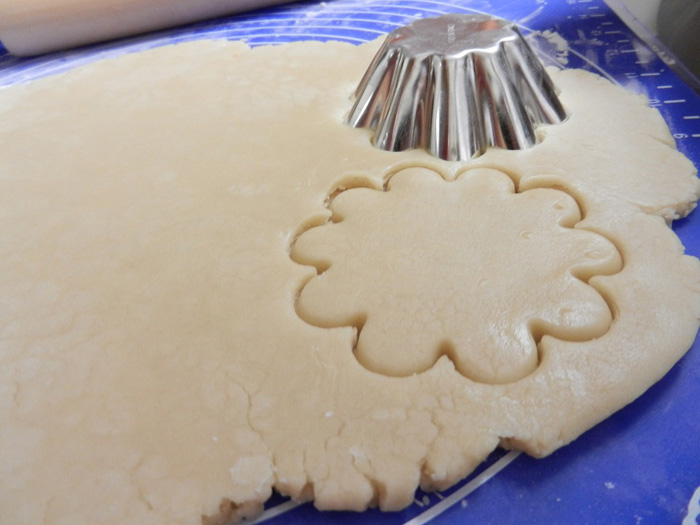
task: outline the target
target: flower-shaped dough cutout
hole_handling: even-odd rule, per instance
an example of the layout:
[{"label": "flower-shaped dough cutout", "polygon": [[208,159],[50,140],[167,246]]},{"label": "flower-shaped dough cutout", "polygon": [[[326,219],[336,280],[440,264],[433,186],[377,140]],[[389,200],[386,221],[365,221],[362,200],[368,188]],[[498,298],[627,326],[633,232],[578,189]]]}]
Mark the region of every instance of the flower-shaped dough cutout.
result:
[{"label": "flower-shaped dough cutout", "polygon": [[608,303],[588,281],[593,275],[617,273],[621,268],[621,257],[613,244],[599,234],[573,227],[582,217],[576,201],[562,190],[538,188],[516,194],[512,179],[500,171],[484,168],[470,170],[450,183],[428,169],[410,168],[393,175],[384,191],[360,187],[340,192],[330,203],[333,221],[303,232],[292,247],[292,258],[299,263],[315,266],[319,272],[300,290],[296,311],[305,322],[321,327],[357,326],[359,332],[355,353],[359,362],[371,371],[391,376],[406,376],[427,370],[443,355],[450,357],[460,374],[485,384],[514,382],[535,370],[539,362],[537,343],[545,335],[572,341],[590,340],[605,334],[613,319]]}]

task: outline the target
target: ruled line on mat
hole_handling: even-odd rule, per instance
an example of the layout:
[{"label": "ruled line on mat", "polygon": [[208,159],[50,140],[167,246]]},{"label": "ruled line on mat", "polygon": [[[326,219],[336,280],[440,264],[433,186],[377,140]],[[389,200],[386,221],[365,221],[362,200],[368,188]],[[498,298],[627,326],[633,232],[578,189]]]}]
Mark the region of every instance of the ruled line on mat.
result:
[{"label": "ruled line on mat", "polygon": [[404,523],[404,525],[423,525],[442,513],[473,492],[492,478],[506,467],[523,452],[517,451],[510,451],[488,468],[481,473],[460,489],[456,491],[429,509],[410,520]]},{"label": "ruled line on mat", "polygon": [[303,503],[293,500],[289,500],[274,507],[269,508],[260,514],[250,525],[261,523],[271,519],[295,508]]}]

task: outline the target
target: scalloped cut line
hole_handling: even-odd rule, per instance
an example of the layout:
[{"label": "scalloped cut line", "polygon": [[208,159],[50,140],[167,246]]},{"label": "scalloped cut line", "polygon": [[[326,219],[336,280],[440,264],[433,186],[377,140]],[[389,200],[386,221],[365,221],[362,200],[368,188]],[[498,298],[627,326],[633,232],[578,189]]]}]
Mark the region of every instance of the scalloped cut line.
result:
[{"label": "scalloped cut line", "polygon": [[[470,357],[471,351],[448,334],[433,330],[428,336],[433,342],[430,348],[422,347],[423,359],[412,359],[413,365],[392,368],[392,362],[377,356],[381,349],[370,343],[374,348],[367,349],[364,339],[365,329],[373,319],[372,308],[356,309],[351,313],[346,313],[341,322],[324,316],[327,310],[334,310],[332,304],[345,301],[342,295],[328,291],[329,296],[321,300],[311,301],[311,306],[304,301],[305,291],[309,285],[316,288],[322,280],[324,288],[332,288],[326,282],[332,280],[338,281],[342,276],[326,273],[335,265],[347,267],[347,261],[362,243],[362,238],[347,239],[348,232],[335,232],[338,243],[349,240],[353,247],[348,252],[336,246],[326,251],[334,253],[336,259],[343,257],[341,262],[335,262],[328,252],[324,255],[322,242],[332,242],[330,228],[326,230],[329,234],[312,244],[317,250],[311,257],[299,251],[299,239],[306,240],[305,235],[312,230],[322,231],[324,227],[341,224],[347,220],[355,223],[359,212],[372,213],[364,208],[354,210],[346,201],[351,200],[346,194],[360,189],[378,195],[392,191],[391,187],[394,175],[408,173],[415,178],[426,174],[437,175],[434,171],[421,167],[403,169],[387,177],[382,188],[377,188],[368,180],[365,185],[359,180],[354,180],[352,185],[342,184],[336,185],[326,198],[326,207],[332,215],[326,224],[314,224],[299,228],[299,233],[291,244],[290,253],[293,260],[298,263],[315,267],[317,275],[312,277],[299,288],[295,301],[295,310],[300,318],[309,324],[322,328],[353,327],[357,330],[353,351],[359,363],[370,371],[385,375],[402,377],[424,372],[435,366],[440,358],[449,359],[457,370],[470,380],[492,384],[516,381],[534,372],[541,362],[539,347],[540,340],[546,336],[569,341],[581,342],[593,340],[607,332],[613,320],[612,300],[588,282],[595,275],[609,275],[620,271],[622,266],[619,248],[601,235],[575,227],[583,219],[580,206],[570,194],[560,188],[531,188],[523,192],[517,192],[511,177],[501,171],[485,168],[477,168],[463,172],[455,181],[447,182],[443,180],[444,184],[454,184],[466,177],[488,177],[497,173],[502,179],[507,178],[512,186],[512,196],[517,197],[532,191],[542,191],[549,192],[547,200],[554,212],[550,210],[546,213],[560,216],[559,220],[551,225],[557,231],[564,229],[577,235],[597,236],[601,241],[599,245],[583,250],[568,271],[578,286],[584,286],[598,298],[598,309],[604,304],[603,321],[596,319],[596,326],[565,327],[557,326],[556,320],[528,317],[524,326],[527,333],[514,338],[503,336],[502,340],[515,347],[504,353],[491,344],[491,354],[497,356],[482,366],[478,361],[489,361],[489,357],[477,352],[476,357]],[[581,315],[569,296],[562,305],[554,307],[562,318]],[[465,296],[484,296],[473,292],[466,283],[464,289],[456,291],[455,309],[459,310],[460,302]],[[542,239],[541,233],[534,229],[523,228],[518,236],[525,240]],[[507,369],[509,362],[517,361],[519,355],[524,357],[518,370],[499,374],[499,370]],[[471,283],[474,287],[487,288],[493,285],[492,279],[481,277]],[[374,324],[370,330],[388,332],[401,330],[389,324],[379,327]],[[397,225],[394,237],[402,237],[401,232],[411,229],[409,220],[407,225]],[[425,303],[425,309],[435,308],[433,300],[425,300],[419,295],[417,299],[419,305]],[[523,332],[523,326],[501,327],[505,332]],[[379,261],[383,258],[382,246],[373,251]],[[451,205],[459,209],[463,204],[460,200],[452,203],[444,203],[447,208]],[[414,215],[422,217],[427,210],[416,210]],[[432,320],[438,324],[447,322],[438,316]],[[365,267],[372,267],[374,259],[364,261]],[[484,178],[484,183],[472,182],[476,189],[488,182]],[[468,326],[470,316],[465,312],[463,322]],[[351,263],[356,274],[363,267],[361,263],[359,267]],[[453,267],[448,262],[440,261],[432,264],[443,264],[449,268]],[[419,258],[430,253],[431,248],[419,253]],[[433,238],[427,242],[436,242],[442,247],[441,240]],[[563,199],[554,199],[556,192],[564,195]],[[514,253],[515,267],[521,253]],[[357,289],[357,294],[366,295],[367,290]],[[584,309],[590,306],[590,300],[582,302]],[[459,312],[452,312],[451,317],[460,318]],[[343,202],[340,206],[334,206],[339,197]],[[389,295],[397,295],[397,290],[391,290]],[[503,324],[503,320],[497,319],[494,324]],[[516,298],[520,293],[516,290],[512,293]],[[417,315],[415,321],[420,322],[421,315]],[[486,310],[491,311],[493,307],[485,306]],[[397,266],[401,265],[401,261],[394,261]],[[359,253],[356,258],[361,259],[363,254]],[[365,226],[372,226],[365,219]],[[508,184],[504,179],[499,184]],[[388,300],[393,306],[397,303]],[[357,224],[353,232],[357,233]],[[357,205],[357,198],[352,202]],[[381,302],[381,297],[374,302]],[[407,348],[413,345],[403,345]]]}]

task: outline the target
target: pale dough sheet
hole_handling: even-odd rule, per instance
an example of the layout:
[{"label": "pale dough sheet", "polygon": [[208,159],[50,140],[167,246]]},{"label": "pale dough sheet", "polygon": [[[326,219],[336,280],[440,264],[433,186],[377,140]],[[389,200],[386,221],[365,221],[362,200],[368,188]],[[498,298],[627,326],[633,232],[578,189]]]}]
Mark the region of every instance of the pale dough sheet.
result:
[{"label": "pale dough sheet", "polygon": [[[644,100],[583,71],[552,72],[570,117],[564,124],[541,129],[542,143],[527,151],[490,151],[471,163],[446,163],[421,152],[387,153],[370,146],[371,132],[343,125],[352,92],[378,46],[307,43],[249,50],[240,43],[198,42],[129,55],[0,92],[0,506],[2,523],[198,523],[257,511],[274,487],[298,499],[311,499],[322,509],[398,509],[411,503],[416,486],[443,489],[466,475],[500,443],[545,456],[631,401],[661,377],[693,343],[700,315],[700,263],[687,255],[665,221],[689,213],[700,193],[694,167],[677,151],[662,119]],[[364,238],[331,234],[345,223],[326,224],[333,208],[355,225],[364,205],[372,213],[400,217],[401,193],[418,200],[432,183],[437,193],[403,223],[386,222],[390,239],[433,219],[450,188],[468,187],[472,176],[497,203],[460,210],[459,201],[444,204],[449,213],[413,241],[420,275],[404,283],[407,298],[434,292],[423,275],[443,263],[446,277],[459,254],[437,257],[434,245],[458,246],[475,231],[446,222],[453,211],[480,229],[471,248],[489,250],[489,223],[511,225],[510,234],[530,236],[515,227],[523,217],[531,222],[534,245],[557,254],[558,265],[529,264],[516,252],[483,277],[494,282],[507,272],[549,272],[557,278],[548,294],[529,291],[535,323],[498,318],[502,332],[528,325],[544,334],[537,351],[520,331],[524,359],[510,370],[487,366],[472,377],[455,369],[443,346],[426,361],[372,372],[353,352],[356,320],[374,309],[372,293],[355,302],[343,296],[365,277],[370,291],[401,285],[391,250],[370,249],[350,278],[344,272],[334,295],[319,295],[346,317],[327,320],[328,329],[302,321],[304,297],[320,278],[311,264],[351,262],[346,243],[366,247]],[[421,311],[409,299],[383,319],[379,341],[403,360],[391,340],[407,343],[426,332],[399,333],[408,316]],[[437,308],[449,312],[447,326],[460,326],[460,308],[469,306],[470,290],[435,277]],[[456,331],[452,336],[478,366],[493,355],[468,345],[469,335]],[[532,198],[551,206],[543,219],[535,204],[505,205]],[[330,242],[312,247],[308,238],[325,235]]]}]

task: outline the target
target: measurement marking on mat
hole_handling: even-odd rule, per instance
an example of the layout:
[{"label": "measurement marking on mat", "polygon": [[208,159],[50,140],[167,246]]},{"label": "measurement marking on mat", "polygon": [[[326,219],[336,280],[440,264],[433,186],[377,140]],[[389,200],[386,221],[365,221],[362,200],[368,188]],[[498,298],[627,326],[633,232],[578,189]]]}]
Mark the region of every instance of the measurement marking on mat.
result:
[{"label": "measurement marking on mat", "polygon": [[691,134],[691,137],[696,138],[700,138],[700,133],[696,133],[698,134]]},{"label": "measurement marking on mat", "polygon": [[615,24],[611,21],[605,21],[607,22],[602,22],[601,25],[611,25]]},{"label": "measurement marking on mat", "polygon": [[686,101],[686,99],[674,99],[672,100],[668,100],[662,101],[666,104],[685,103]]},{"label": "measurement marking on mat", "polygon": [[450,495],[429,509],[408,521],[403,525],[423,525],[460,501],[492,478],[507,466],[522,453],[518,451],[510,451],[489,467],[461,488]]},{"label": "measurement marking on mat", "polygon": [[607,15],[603,13],[595,13],[590,15],[592,17],[606,17]]},{"label": "measurement marking on mat", "polygon": [[626,50],[621,50],[618,52],[623,53],[634,53],[637,51],[634,49],[624,49]]},{"label": "measurement marking on mat", "polygon": [[277,516],[293,509],[303,504],[293,500],[288,501],[274,507],[272,507],[266,510],[255,519],[250,525],[258,524],[271,519]]},{"label": "measurement marking on mat", "polygon": [[640,76],[644,77],[657,76],[658,76],[662,73],[658,72],[650,72],[646,73],[641,73]]},{"label": "measurement marking on mat", "polygon": [[669,89],[673,87],[672,85],[661,85],[656,87],[658,88],[656,89]]},{"label": "measurement marking on mat", "polygon": [[[603,33],[607,35],[622,34],[622,31],[618,30],[615,30],[611,31],[606,31]],[[630,40],[624,40],[627,42]],[[619,40],[618,42],[620,42]]]},{"label": "measurement marking on mat", "polygon": [[682,119],[689,120],[695,120],[700,119],[700,115],[687,115],[682,117],[684,118]]}]

